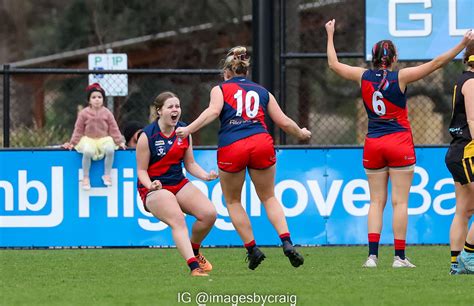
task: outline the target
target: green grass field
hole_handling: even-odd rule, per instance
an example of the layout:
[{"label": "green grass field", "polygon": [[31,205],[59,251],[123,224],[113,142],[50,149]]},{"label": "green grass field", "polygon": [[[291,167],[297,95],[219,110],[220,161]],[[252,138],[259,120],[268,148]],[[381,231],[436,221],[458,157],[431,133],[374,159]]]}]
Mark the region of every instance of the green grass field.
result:
[{"label": "green grass field", "polygon": [[[178,301],[178,296],[187,297],[186,291],[193,298],[200,291],[215,295],[224,294],[296,295],[298,305],[474,305],[474,275],[448,276],[449,246],[408,246],[408,255],[418,267],[414,269],[391,269],[393,253],[391,246],[381,246],[379,268],[369,270],[361,267],[366,255],[366,247],[313,247],[299,248],[305,259],[305,264],[297,269],[293,268],[279,248],[262,248],[268,258],[254,271],[249,270],[245,261],[245,250],[241,248],[222,248],[204,249],[203,254],[215,265],[210,277],[192,278],[184,261],[175,249],[93,249],[39,250],[0,250],[0,300],[2,305],[197,305],[194,299],[188,304]],[[206,305],[231,305],[231,303],[209,303]],[[287,303],[266,303],[266,305],[291,305]],[[238,305],[258,305],[241,303]]]}]

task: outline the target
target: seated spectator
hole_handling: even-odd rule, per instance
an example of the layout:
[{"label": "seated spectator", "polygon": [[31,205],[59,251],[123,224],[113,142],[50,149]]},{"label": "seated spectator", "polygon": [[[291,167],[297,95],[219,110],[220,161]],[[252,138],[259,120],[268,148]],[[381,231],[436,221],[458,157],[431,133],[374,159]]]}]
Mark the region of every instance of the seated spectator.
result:
[{"label": "seated spectator", "polygon": [[128,148],[135,148],[137,143],[138,137],[144,126],[143,124],[137,121],[129,121],[125,126],[123,130],[123,134],[125,138],[125,142]]},{"label": "seated spectator", "polygon": [[78,115],[75,125],[74,131],[70,141],[63,144],[63,147],[70,150],[74,149],[78,152],[83,154],[82,162],[83,172],[82,187],[85,191],[91,189],[89,174],[91,165],[91,160],[99,160],[105,157],[104,174],[101,178],[105,186],[112,186],[112,180],[110,174],[114,158],[114,151],[119,148],[126,149],[125,143],[123,143],[122,136],[112,113],[103,104],[105,97],[105,92],[97,82],[86,87],[88,107],[84,108]]}]

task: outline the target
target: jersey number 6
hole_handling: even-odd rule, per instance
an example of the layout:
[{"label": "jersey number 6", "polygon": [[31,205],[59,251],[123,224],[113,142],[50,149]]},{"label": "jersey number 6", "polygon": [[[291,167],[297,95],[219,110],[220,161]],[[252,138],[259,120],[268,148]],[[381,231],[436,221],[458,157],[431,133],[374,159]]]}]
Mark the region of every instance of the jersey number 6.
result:
[{"label": "jersey number 6", "polygon": [[374,111],[377,115],[382,116],[386,114],[386,107],[382,99],[383,99],[383,96],[381,92],[380,91],[376,91],[373,93],[372,100],[372,106]]},{"label": "jersey number 6", "polygon": [[[245,97],[243,97],[243,92],[242,90],[238,90],[234,95],[235,100],[236,99],[237,103],[237,107],[236,116],[242,117],[243,107],[243,101],[245,98],[245,112],[248,118],[253,118],[257,116],[259,108],[259,96],[257,92],[253,91],[248,91],[245,95]],[[252,99],[254,103],[252,109]]]}]

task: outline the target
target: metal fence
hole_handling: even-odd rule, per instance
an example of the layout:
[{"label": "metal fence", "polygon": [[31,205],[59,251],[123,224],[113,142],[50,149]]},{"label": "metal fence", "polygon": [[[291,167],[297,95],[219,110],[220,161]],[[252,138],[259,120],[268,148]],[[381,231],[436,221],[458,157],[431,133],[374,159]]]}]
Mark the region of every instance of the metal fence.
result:
[{"label": "metal fence", "polygon": [[[4,73],[2,116],[3,125],[2,132],[4,146],[17,147],[54,147],[68,141],[72,133],[78,112],[87,105],[85,88],[88,84],[88,74],[96,71],[72,69],[11,69]],[[125,73],[128,77],[128,94],[124,96],[108,97],[105,102],[106,107],[111,108],[121,129],[131,120],[141,122],[145,125],[152,120],[154,114],[150,109],[155,97],[162,91],[173,91],[180,97],[183,110],[181,119],[186,122],[193,121],[208,104],[210,88],[215,85],[218,78],[219,70],[187,69],[151,69],[145,70],[136,69],[123,71],[101,71],[102,75],[112,76]],[[215,122],[192,137],[197,145],[216,144],[217,133],[215,131],[219,122]],[[107,77],[108,83],[105,87],[123,87],[121,78]],[[4,115],[10,113],[9,118]],[[9,138],[9,143],[4,142]]]},{"label": "metal fence", "polygon": [[[326,35],[324,27],[325,22],[334,16],[338,16],[335,43],[341,61],[350,64],[371,67],[364,59],[365,9],[363,0],[352,0],[288,1],[280,0],[274,7],[275,64],[274,93],[285,112],[300,125],[308,127],[314,134],[309,144],[315,146],[338,145],[362,145],[367,128],[367,118],[360,96],[360,89],[356,83],[344,80],[328,69],[326,61]],[[2,96],[4,101],[0,104],[1,128],[1,141],[4,147],[39,147],[59,145],[70,138],[78,110],[86,104],[85,88],[88,83],[88,75],[93,71],[72,69],[27,69],[13,68],[7,70],[0,71],[3,76]],[[134,69],[125,71],[101,71],[102,74],[113,74],[126,73],[128,77],[128,96],[116,97],[108,101],[110,107],[113,102],[113,111],[119,126],[123,127],[129,120],[137,120],[147,124],[150,119],[150,107],[155,96],[163,90],[175,91],[181,99],[183,121],[190,122],[208,105],[210,89],[221,81],[218,70],[190,69],[153,69],[145,70]],[[420,145],[436,145],[449,143],[447,129],[451,113],[451,97],[453,85],[457,75],[462,71],[462,63],[454,62],[424,79],[408,86],[408,106],[415,144]],[[217,145],[217,120],[194,135],[194,144],[199,145]],[[276,127],[271,131],[277,144],[299,144],[296,139],[284,135]],[[421,64],[421,62],[401,62],[397,68]],[[440,45],[440,53],[450,47]],[[349,11],[353,14],[340,14]]]},{"label": "metal fence", "polygon": [[[5,123],[5,114],[9,112],[9,123],[2,125],[2,146],[19,147],[42,147],[62,144],[70,138],[78,111],[87,104],[85,89],[88,83],[89,70],[61,70],[15,69],[4,75],[3,100],[1,107],[1,120]],[[309,145],[362,145],[367,127],[367,118],[358,86],[353,82],[343,80],[327,69],[326,58],[294,58],[300,55],[293,55],[284,60],[285,67],[284,86],[280,87],[280,102],[288,115],[301,125],[306,126],[314,133]],[[149,109],[158,93],[167,90],[177,93],[181,100],[183,121],[190,122],[198,116],[208,105],[210,89],[220,82],[219,71],[215,70],[128,70],[128,95],[123,97],[114,97],[105,102],[109,104],[113,103],[113,112],[121,128],[129,121],[136,120],[145,123],[150,122],[152,113]],[[409,115],[416,144],[444,144],[450,141],[447,129],[451,113],[451,97],[454,78],[462,70],[461,63],[454,63],[423,80],[408,86],[408,98]],[[218,142],[216,130],[219,125],[217,120],[193,136],[195,145],[214,145]],[[274,132],[276,144],[298,144],[297,140],[291,137],[281,137],[277,128]],[[354,64],[365,65],[363,59],[340,59]],[[4,136],[9,133],[9,143],[5,143]],[[398,66],[405,66],[416,64],[407,62]],[[4,126],[10,127],[4,131]],[[9,87],[6,91],[5,84]]]},{"label": "metal fence", "polygon": [[[279,21],[280,53],[279,57],[280,69],[279,80],[280,102],[284,110],[301,125],[307,126],[313,133],[311,145],[362,145],[367,131],[367,118],[361,97],[360,88],[356,83],[342,79],[328,68],[326,53],[326,33],[324,25],[329,19],[336,18],[335,44],[340,62],[370,68],[370,64],[364,60],[365,30],[365,0],[354,0],[286,1],[280,0],[280,17]],[[436,145],[449,143],[450,137],[447,131],[451,113],[451,102],[454,82],[463,69],[461,61],[451,63],[422,80],[408,85],[408,112],[416,145]],[[298,144],[296,139],[281,135],[279,143]],[[422,64],[422,62],[399,62],[396,69]],[[448,50],[451,46],[439,46],[439,54]],[[349,14],[341,14],[341,12],[352,12]]]}]

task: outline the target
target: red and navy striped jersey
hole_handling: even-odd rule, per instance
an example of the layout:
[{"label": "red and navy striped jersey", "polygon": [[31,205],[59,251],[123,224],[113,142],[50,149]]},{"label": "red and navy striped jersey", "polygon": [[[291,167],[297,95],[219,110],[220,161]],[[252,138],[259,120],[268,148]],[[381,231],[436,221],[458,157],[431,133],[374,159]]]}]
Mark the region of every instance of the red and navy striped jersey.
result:
[{"label": "red and navy striped jersey", "polygon": [[[161,132],[157,121],[155,121],[143,129],[143,133],[147,134],[150,153],[150,159],[148,169],[148,174],[151,180],[151,181],[158,180],[164,185],[176,185],[184,179],[182,164],[185,153],[189,145],[189,136],[185,139],[178,138],[174,132],[168,137]],[[185,126],[186,124],[179,121],[175,128]],[[139,180],[138,182],[138,187],[143,187]]]},{"label": "red and navy striped jersey", "polygon": [[243,77],[234,77],[219,85],[223,93],[224,103],[223,108],[220,114],[220,121],[221,125],[218,136],[218,147],[223,147],[241,139],[246,138],[252,135],[263,133],[268,133],[265,121],[265,117],[269,100],[269,92],[262,86]]},{"label": "red and navy striped jersey", "polygon": [[372,70],[368,69],[363,73],[361,83],[361,89],[364,105],[368,115],[368,130],[367,137],[372,138],[377,138],[389,134],[402,131],[411,131],[410,125],[408,119],[406,91],[401,92],[398,80],[398,71],[387,71],[386,81],[378,91],[379,85],[383,77],[383,70]]}]

